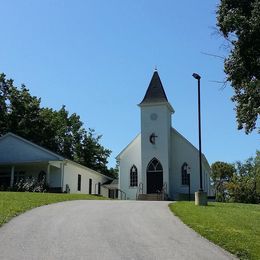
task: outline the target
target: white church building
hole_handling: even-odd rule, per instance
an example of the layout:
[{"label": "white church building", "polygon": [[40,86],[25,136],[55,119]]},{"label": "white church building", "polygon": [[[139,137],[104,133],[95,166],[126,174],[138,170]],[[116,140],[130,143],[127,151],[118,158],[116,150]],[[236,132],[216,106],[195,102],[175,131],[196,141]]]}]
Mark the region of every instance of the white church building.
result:
[{"label": "white church building", "polygon": [[[174,128],[172,126],[172,114],[175,112],[168,100],[159,76],[158,72],[155,71],[144,97],[139,105],[141,114],[141,131],[119,154],[116,158],[119,163],[119,189],[125,192],[127,199],[152,199],[156,196],[162,196],[165,200],[166,198],[175,199],[188,199],[190,194],[194,195],[195,191],[199,190],[200,181],[199,174],[199,150],[192,144]],[[211,193],[210,180],[210,167],[204,155],[202,155],[202,176],[203,190],[209,194]]]}]

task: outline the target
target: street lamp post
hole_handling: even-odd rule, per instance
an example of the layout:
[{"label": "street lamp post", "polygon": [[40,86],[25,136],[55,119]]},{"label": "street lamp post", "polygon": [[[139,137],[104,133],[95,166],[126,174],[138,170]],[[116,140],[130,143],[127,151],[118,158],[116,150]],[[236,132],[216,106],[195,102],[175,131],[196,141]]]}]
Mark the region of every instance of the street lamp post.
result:
[{"label": "street lamp post", "polygon": [[207,205],[207,195],[204,191],[203,193],[202,180],[202,161],[201,136],[201,114],[200,95],[200,81],[201,77],[199,74],[195,73],[193,73],[192,76],[197,80],[198,84],[198,119],[199,137],[199,162],[200,180],[200,186],[199,191],[195,193],[195,204],[198,205]]},{"label": "street lamp post", "polygon": [[201,148],[201,120],[200,97],[200,82],[201,76],[194,72],[192,76],[198,81],[198,120],[199,136],[199,163],[200,179],[200,191],[203,191],[202,182],[202,170],[201,153],[202,155]]}]

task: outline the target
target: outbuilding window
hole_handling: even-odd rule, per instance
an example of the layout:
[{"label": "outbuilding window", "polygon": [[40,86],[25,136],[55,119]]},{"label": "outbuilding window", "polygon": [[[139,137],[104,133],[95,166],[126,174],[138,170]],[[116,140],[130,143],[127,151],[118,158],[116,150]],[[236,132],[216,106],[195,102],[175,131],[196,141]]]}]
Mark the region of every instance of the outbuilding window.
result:
[{"label": "outbuilding window", "polygon": [[92,179],[89,179],[89,194],[92,194]]},{"label": "outbuilding window", "polygon": [[98,182],[98,195],[102,194],[101,193],[101,184],[102,183]]},{"label": "outbuilding window", "polygon": [[78,191],[81,191],[81,176],[79,173],[78,178],[78,188],[77,186]]},{"label": "outbuilding window", "polygon": [[138,174],[137,167],[134,165],[133,165],[130,170],[130,187],[137,187],[138,185]]}]

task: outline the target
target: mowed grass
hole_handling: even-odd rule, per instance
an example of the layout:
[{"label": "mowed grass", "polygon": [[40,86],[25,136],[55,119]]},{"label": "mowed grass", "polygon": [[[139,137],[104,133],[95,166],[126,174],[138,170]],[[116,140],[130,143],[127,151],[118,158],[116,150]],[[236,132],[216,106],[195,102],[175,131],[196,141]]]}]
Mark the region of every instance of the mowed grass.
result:
[{"label": "mowed grass", "polygon": [[260,260],[260,205],[233,203],[211,203],[207,206],[195,206],[193,202],[177,202],[170,204],[170,208],[175,215],[179,217],[182,221],[200,234],[211,241],[237,256],[239,259],[249,259]]},{"label": "mowed grass", "polygon": [[92,195],[78,194],[65,194],[45,193],[41,193],[19,192],[0,192],[0,226],[5,223],[9,221],[12,217],[16,216],[26,211],[36,207],[53,203],[71,200],[96,200],[105,199],[104,197]]}]

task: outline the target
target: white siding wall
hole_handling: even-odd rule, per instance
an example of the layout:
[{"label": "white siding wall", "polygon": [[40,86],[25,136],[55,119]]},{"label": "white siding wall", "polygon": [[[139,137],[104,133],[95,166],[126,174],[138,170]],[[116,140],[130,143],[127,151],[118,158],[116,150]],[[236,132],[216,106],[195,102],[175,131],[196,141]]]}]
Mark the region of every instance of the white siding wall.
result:
[{"label": "white siding wall", "polygon": [[[99,183],[103,184],[108,179],[101,175],[99,175],[95,173],[91,170],[84,167],[84,168],[72,163],[69,162],[68,161],[64,167],[64,173],[63,190],[67,189],[66,188],[66,184],[68,184],[70,189],[71,194],[72,193],[78,193],[89,194],[89,179],[92,179],[92,194],[98,193],[98,185],[95,185]],[[78,177],[79,173],[81,176],[81,191],[78,191]],[[96,190],[95,192],[95,188],[96,186]]]},{"label": "white siding wall", "polygon": [[109,190],[108,189],[101,186],[101,195],[108,198],[109,196]]},{"label": "white siding wall", "polygon": [[142,183],[141,168],[141,135],[138,135],[136,138],[127,148],[120,156],[119,161],[120,159],[119,180],[119,188],[125,192],[126,192],[126,195],[127,199],[136,199],[137,188],[131,187],[130,186],[130,170],[133,165],[137,166],[138,174],[138,185],[141,181]]},{"label": "white siding wall", "polygon": [[49,183],[50,187],[61,187],[61,169],[56,167],[50,166],[50,170]]},{"label": "white siding wall", "polygon": [[[172,130],[172,147],[171,162],[170,185],[171,189],[170,191],[170,195],[173,199],[177,198],[177,193],[188,193],[188,185],[182,185],[181,180],[182,175],[181,174],[181,168],[184,162],[186,162],[190,166],[191,170],[191,175],[190,179],[191,185],[191,194],[198,190],[200,185],[199,166],[199,151],[192,145],[183,137],[174,130]],[[203,180],[203,187],[205,191],[208,191],[209,183],[209,177],[210,169],[204,161],[202,167],[203,179],[207,178],[207,180]],[[205,187],[204,184],[208,185]]]}]

